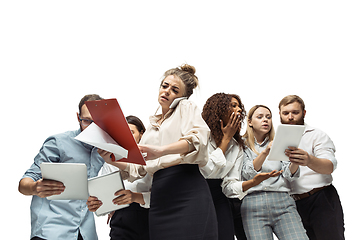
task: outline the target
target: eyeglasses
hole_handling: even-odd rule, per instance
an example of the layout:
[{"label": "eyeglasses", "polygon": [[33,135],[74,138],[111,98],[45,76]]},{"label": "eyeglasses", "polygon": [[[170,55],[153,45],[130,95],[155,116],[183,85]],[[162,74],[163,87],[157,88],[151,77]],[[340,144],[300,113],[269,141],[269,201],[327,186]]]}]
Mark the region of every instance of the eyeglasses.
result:
[{"label": "eyeglasses", "polygon": [[79,120],[80,120],[82,125],[84,126],[88,126],[93,122],[95,121],[88,119],[84,119],[80,118],[80,117],[79,115]]}]

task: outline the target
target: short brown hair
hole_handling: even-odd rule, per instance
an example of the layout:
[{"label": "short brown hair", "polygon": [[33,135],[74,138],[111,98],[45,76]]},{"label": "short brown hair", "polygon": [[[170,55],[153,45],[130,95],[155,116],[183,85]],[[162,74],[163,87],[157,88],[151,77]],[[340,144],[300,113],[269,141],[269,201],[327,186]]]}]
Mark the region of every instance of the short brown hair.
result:
[{"label": "short brown hair", "polygon": [[169,70],[164,73],[164,77],[161,83],[162,84],[164,80],[167,76],[173,75],[178,77],[181,79],[185,86],[185,90],[184,97],[185,97],[189,98],[193,93],[193,89],[195,89],[198,85],[199,84],[197,76],[195,75],[196,69],[192,66],[187,64],[183,64],[182,66],[175,68]]},{"label": "short brown hair", "polygon": [[299,96],[295,95],[289,95],[285,97],[280,101],[279,106],[279,111],[281,107],[281,106],[285,106],[292,103],[297,102],[300,104],[303,111],[305,110],[305,104],[304,102]]},{"label": "short brown hair", "polygon": [[100,100],[104,99],[99,96],[100,95],[94,94],[87,94],[89,95],[85,95],[81,100],[78,106],[79,108],[79,114],[81,117],[81,110],[82,106],[86,103],[84,102],[88,101]]}]

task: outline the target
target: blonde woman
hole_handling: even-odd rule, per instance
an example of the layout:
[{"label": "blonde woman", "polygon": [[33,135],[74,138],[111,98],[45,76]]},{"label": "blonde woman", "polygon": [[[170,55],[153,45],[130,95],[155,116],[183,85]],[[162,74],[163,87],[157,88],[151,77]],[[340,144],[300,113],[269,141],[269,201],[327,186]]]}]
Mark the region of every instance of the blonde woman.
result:
[{"label": "blonde woman", "polygon": [[243,200],[241,211],[244,229],[248,239],[273,239],[273,232],[280,240],[287,239],[291,240],[298,239],[308,239],[306,232],[303,226],[294,201],[289,195],[290,187],[290,182],[299,177],[299,169],[297,164],[279,161],[268,161],[266,158],[269,153],[274,135],[271,112],[269,108],[263,105],[257,105],[250,109],[248,116],[248,126],[244,138],[246,146],[244,152],[244,162],[242,176],[245,180],[251,179],[258,173],[275,170],[284,171],[278,177],[270,178],[249,189],[247,195]]},{"label": "blonde woman", "polygon": [[239,96],[235,94],[216,93],[207,100],[203,108],[202,117],[208,125],[211,131],[208,147],[209,159],[207,165],[201,168],[201,172],[207,179],[213,199],[217,216],[219,240],[233,240],[235,233],[237,240],[242,240],[246,239],[242,224],[240,211],[241,199],[246,195],[246,191],[253,186],[270,177],[276,177],[281,173],[276,171],[268,173],[262,173],[258,174],[252,179],[248,181],[240,181],[240,175],[243,159],[243,152],[244,144],[240,135],[241,125],[246,115],[244,107]]},{"label": "blonde woman", "polygon": [[[147,173],[153,176],[149,215],[149,223],[150,239],[199,239],[213,240],[217,239],[217,223],[215,210],[209,188],[206,181],[199,171],[199,166],[205,166],[208,160],[207,146],[210,130],[201,116],[200,109],[192,102],[187,100],[192,94],[198,83],[194,66],[186,65],[166,71],[159,90],[158,99],[161,109],[161,113],[150,117],[150,125],[141,139],[139,147],[141,151],[147,154],[146,161],[146,166],[122,163],[111,163],[110,154],[103,151],[99,152],[107,162],[113,164],[127,173],[130,181],[143,177]],[[175,107],[173,102],[178,100],[182,99]]]}]

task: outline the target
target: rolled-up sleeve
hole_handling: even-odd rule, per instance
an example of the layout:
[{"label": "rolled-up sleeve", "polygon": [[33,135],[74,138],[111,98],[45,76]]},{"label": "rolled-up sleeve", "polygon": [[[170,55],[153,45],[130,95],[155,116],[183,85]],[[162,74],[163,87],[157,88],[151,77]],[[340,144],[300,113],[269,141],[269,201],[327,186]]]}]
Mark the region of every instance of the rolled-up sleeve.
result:
[{"label": "rolled-up sleeve", "polygon": [[244,192],[242,187],[243,181],[241,181],[241,175],[243,163],[243,159],[244,155],[243,156],[243,151],[240,151],[235,163],[233,167],[229,172],[224,178],[221,187],[222,185],[222,190],[225,195],[229,198],[237,198],[241,199],[245,197],[247,193],[246,191]]},{"label": "rolled-up sleeve", "polygon": [[199,166],[205,166],[208,158],[208,153],[207,149],[208,139],[210,134],[210,130],[204,120],[202,119],[201,114],[199,109],[196,105],[189,101],[183,101],[179,103],[180,111],[180,115],[182,120],[180,123],[181,133],[182,137],[178,140],[186,140],[189,144],[189,150],[191,149],[193,151],[181,155],[183,163],[199,164]]},{"label": "rolled-up sleeve", "polygon": [[336,149],[334,144],[328,135],[321,131],[319,131],[319,133],[314,141],[315,143],[313,146],[313,152],[315,157],[330,160],[333,164],[333,172],[337,167],[337,161],[335,157],[335,153]]},{"label": "rolled-up sleeve", "polygon": [[[202,173],[205,178],[214,178],[219,175],[220,170],[226,166],[226,160],[225,156],[220,148],[217,148],[209,154],[209,159],[206,165],[205,166],[200,168],[201,173]],[[211,145],[209,143],[209,149]]]},{"label": "rolled-up sleeve", "polygon": [[22,178],[22,179],[27,177],[32,179],[35,181],[39,181],[42,177],[41,173],[40,164],[44,162],[59,162],[60,160],[60,155],[61,153],[55,137],[48,137],[50,138],[46,139],[42,147],[39,152],[34,159],[34,163],[31,166],[25,173]]},{"label": "rolled-up sleeve", "polygon": [[130,182],[134,182],[135,180],[143,178],[147,173],[147,172],[144,167],[144,166],[136,164],[131,163],[127,163],[127,167],[124,170],[120,171],[122,179],[124,180],[128,180]]},{"label": "rolled-up sleeve", "polygon": [[245,180],[249,180],[254,178],[257,174],[261,172],[261,169],[260,171],[256,171],[254,167],[253,160],[256,157],[252,156],[252,153],[250,149],[246,147],[244,151],[244,157],[242,171],[242,176]]},{"label": "rolled-up sleeve", "polygon": [[282,176],[288,181],[291,182],[299,178],[300,174],[300,168],[298,168],[296,172],[293,174],[291,173],[290,168],[289,169],[291,163],[289,162],[281,162],[282,166],[282,170],[283,170]]}]

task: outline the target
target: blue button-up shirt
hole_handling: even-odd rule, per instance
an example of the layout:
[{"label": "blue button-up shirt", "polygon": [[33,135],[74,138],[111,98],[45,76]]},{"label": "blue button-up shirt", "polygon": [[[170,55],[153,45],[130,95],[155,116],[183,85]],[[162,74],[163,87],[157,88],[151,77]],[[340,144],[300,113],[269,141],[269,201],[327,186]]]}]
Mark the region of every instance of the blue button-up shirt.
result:
[{"label": "blue button-up shirt", "polygon": [[[84,240],[98,240],[96,231],[93,213],[89,211],[86,204],[86,200],[50,200],[36,196],[33,196],[31,204],[31,238],[36,236],[42,238],[52,240],[62,240],[77,239],[79,230]],[[87,167],[87,172],[88,178],[97,176],[100,169],[104,162],[102,158],[98,153],[96,148],[82,143],[74,138],[80,133],[80,129],[76,131],[71,131],[49,137],[44,143],[36,157],[31,167],[26,172],[22,178],[28,177],[36,181],[42,178],[41,174],[40,165],[43,162],[48,162],[85,163]]]},{"label": "blue button-up shirt", "polygon": [[[253,164],[253,160],[259,155],[246,146],[244,150],[244,162],[243,166],[242,173],[243,180],[249,180],[254,178],[258,173],[265,172],[270,172],[274,170],[283,170],[283,173],[276,177],[272,177],[263,181],[258,185],[253,187],[248,190],[248,194],[258,191],[286,192],[290,192],[290,183],[298,178],[300,173],[299,168],[293,175],[289,168],[290,162],[280,161],[270,161],[266,158],[260,170],[261,171],[256,171]],[[266,149],[266,148],[270,142],[267,137],[260,145],[255,138],[255,148],[259,153]]]}]

